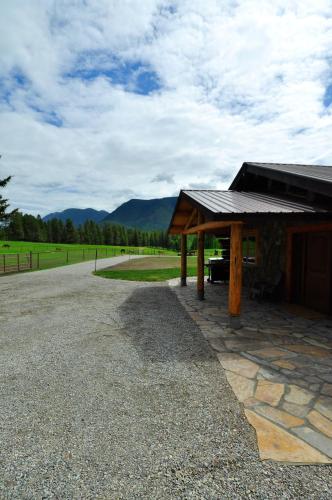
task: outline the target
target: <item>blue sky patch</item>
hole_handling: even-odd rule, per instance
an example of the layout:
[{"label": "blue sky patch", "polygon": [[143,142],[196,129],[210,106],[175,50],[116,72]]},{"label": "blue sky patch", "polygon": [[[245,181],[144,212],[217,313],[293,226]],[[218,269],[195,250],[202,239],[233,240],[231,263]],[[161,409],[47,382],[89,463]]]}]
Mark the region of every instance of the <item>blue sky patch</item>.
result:
[{"label": "blue sky patch", "polygon": [[11,74],[11,78],[13,82],[16,87],[25,88],[30,84],[30,81],[29,80],[20,69],[17,68],[13,70]]},{"label": "blue sky patch", "polygon": [[138,61],[121,61],[115,58],[110,58],[107,64],[99,65],[98,60],[95,68],[91,63],[91,54],[87,54],[85,60],[84,56],[79,59],[76,65],[76,69],[66,74],[65,77],[70,78],[77,78],[82,80],[91,81],[99,77],[108,78],[112,84],[121,86],[127,91],[143,95],[148,95],[161,89],[161,85],[157,74],[149,67]]},{"label": "blue sky patch", "polygon": [[8,84],[5,79],[1,78],[0,79],[0,103],[6,103],[4,104],[10,105],[10,100],[12,93],[12,92]]},{"label": "blue sky patch", "polygon": [[326,108],[329,107],[332,102],[332,83],[331,83],[326,87],[325,92],[323,99],[323,103]]},{"label": "blue sky patch", "polygon": [[39,107],[35,105],[30,105],[30,108],[38,114],[39,119],[40,119],[44,122],[57,127],[62,127],[63,125],[63,121],[61,118],[55,111],[51,110],[44,110]]},{"label": "blue sky patch", "polygon": [[24,75],[22,71],[16,68],[5,78],[0,78],[0,102],[4,103],[10,106],[11,104],[11,100],[14,94],[17,89],[24,89],[29,87],[30,83],[28,78]]}]

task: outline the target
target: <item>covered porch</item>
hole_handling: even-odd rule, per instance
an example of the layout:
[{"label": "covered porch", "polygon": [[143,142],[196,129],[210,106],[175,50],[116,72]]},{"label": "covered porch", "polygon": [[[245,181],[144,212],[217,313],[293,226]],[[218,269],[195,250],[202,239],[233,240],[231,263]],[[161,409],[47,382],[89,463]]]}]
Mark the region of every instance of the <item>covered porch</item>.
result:
[{"label": "covered porch", "polygon": [[[197,266],[196,297],[201,302],[205,297],[205,281],[204,276],[205,256],[204,251],[206,234],[212,234],[218,238],[229,238],[229,255],[224,264],[228,266],[227,293],[228,298],[226,308],[230,326],[236,329],[241,328],[241,306],[244,282],[253,284],[259,275],[270,274],[270,285],[274,286],[278,283],[284,282],[286,286],[290,286],[292,267],[292,250],[287,243],[287,227],[298,224],[317,223],[326,216],[325,210],[306,204],[283,199],[269,195],[249,192],[197,190],[193,191],[185,190],[180,192],[168,233],[181,235],[181,287],[187,286],[187,271],[188,235],[197,235]],[[266,240],[270,248],[262,252],[263,242],[266,246]],[[289,290],[285,289],[284,294],[286,299]],[[274,264],[270,257],[275,253]],[[266,227],[270,228],[270,234],[266,233]],[[264,238],[261,237],[265,230]]]}]

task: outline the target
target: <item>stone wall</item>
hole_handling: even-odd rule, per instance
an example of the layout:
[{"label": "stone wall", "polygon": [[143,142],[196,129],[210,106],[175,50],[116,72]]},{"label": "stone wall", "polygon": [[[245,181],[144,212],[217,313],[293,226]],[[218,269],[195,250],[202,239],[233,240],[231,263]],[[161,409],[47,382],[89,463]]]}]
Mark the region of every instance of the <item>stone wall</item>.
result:
[{"label": "stone wall", "polygon": [[257,227],[259,233],[258,246],[258,251],[259,259],[257,265],[249,264],[244,264],[243,271],[244,281],[244,285],[251,288],[255,282],[263,281],[268,283],[273,286],[279,283],[279,287],[278,294],[281,298],[284,279],[286,252],[286,224],[274,221],[270,223],[265,223]]}]

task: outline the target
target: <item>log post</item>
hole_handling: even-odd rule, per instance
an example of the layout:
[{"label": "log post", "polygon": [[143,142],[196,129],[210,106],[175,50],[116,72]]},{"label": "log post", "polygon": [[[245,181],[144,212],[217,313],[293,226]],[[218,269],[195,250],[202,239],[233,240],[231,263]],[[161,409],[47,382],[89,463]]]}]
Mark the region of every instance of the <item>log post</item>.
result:
[{"label": "log post", "polygon": [[292,255],[293,247],[292,249],[293,243],[293,234],[291,231],[287,231],[286,255],[286,267],[285,278],[286,300],[287,302],[291,302],[292,296]]},{"label": "log post", "polygon": [[198,300],[204,300],[204,251],[205,231],[199,231],[197,235],[197,294]]},{"label": "log post", "polygon": [[229,292],[229,306],[230,326],[236,329],[241,327],[240,319],[241,305],[242,279],[242,224],[238,223],[231,225],[230,257],[230,269]]},{"label": "log post", "polygon": [[182,233],[181,236],[181,286],[186,286],[187,282],[186,283],[187,277],[187,235],[186,235]]}]

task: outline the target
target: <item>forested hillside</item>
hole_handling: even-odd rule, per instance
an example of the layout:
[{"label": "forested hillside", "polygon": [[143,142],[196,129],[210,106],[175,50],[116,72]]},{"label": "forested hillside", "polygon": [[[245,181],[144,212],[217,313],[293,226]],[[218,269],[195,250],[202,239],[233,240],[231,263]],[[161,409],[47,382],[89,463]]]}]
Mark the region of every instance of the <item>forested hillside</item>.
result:
[{"label": "forested hillside", "polygon": [[104,218],[104,222],[111,222],[123,225],[127,227],[138,228],[149,231],[154,230],[167,230],[177,199],[176,197],[168,197],[166,198],[146,200],[138,199],[132,199],[118,207],[117,209]]},{"label": "forested hillside", "polygon": [[39,216],[35,217],[31,215],[17,212],[12,218],[8,226],[1,230],[0,238],[9,240],[39,242],[62,243],[108,244],[115,245],[150,246],[177,249],[178,241],[177,237],[169,237],[165,231],[144,231],[128,228],[117,224],[107,223],[99,224],[90,220],[81,225],[76,228],[71,219],[67,219],[65,223],[62,220],[56,219],[45,221]]}]

